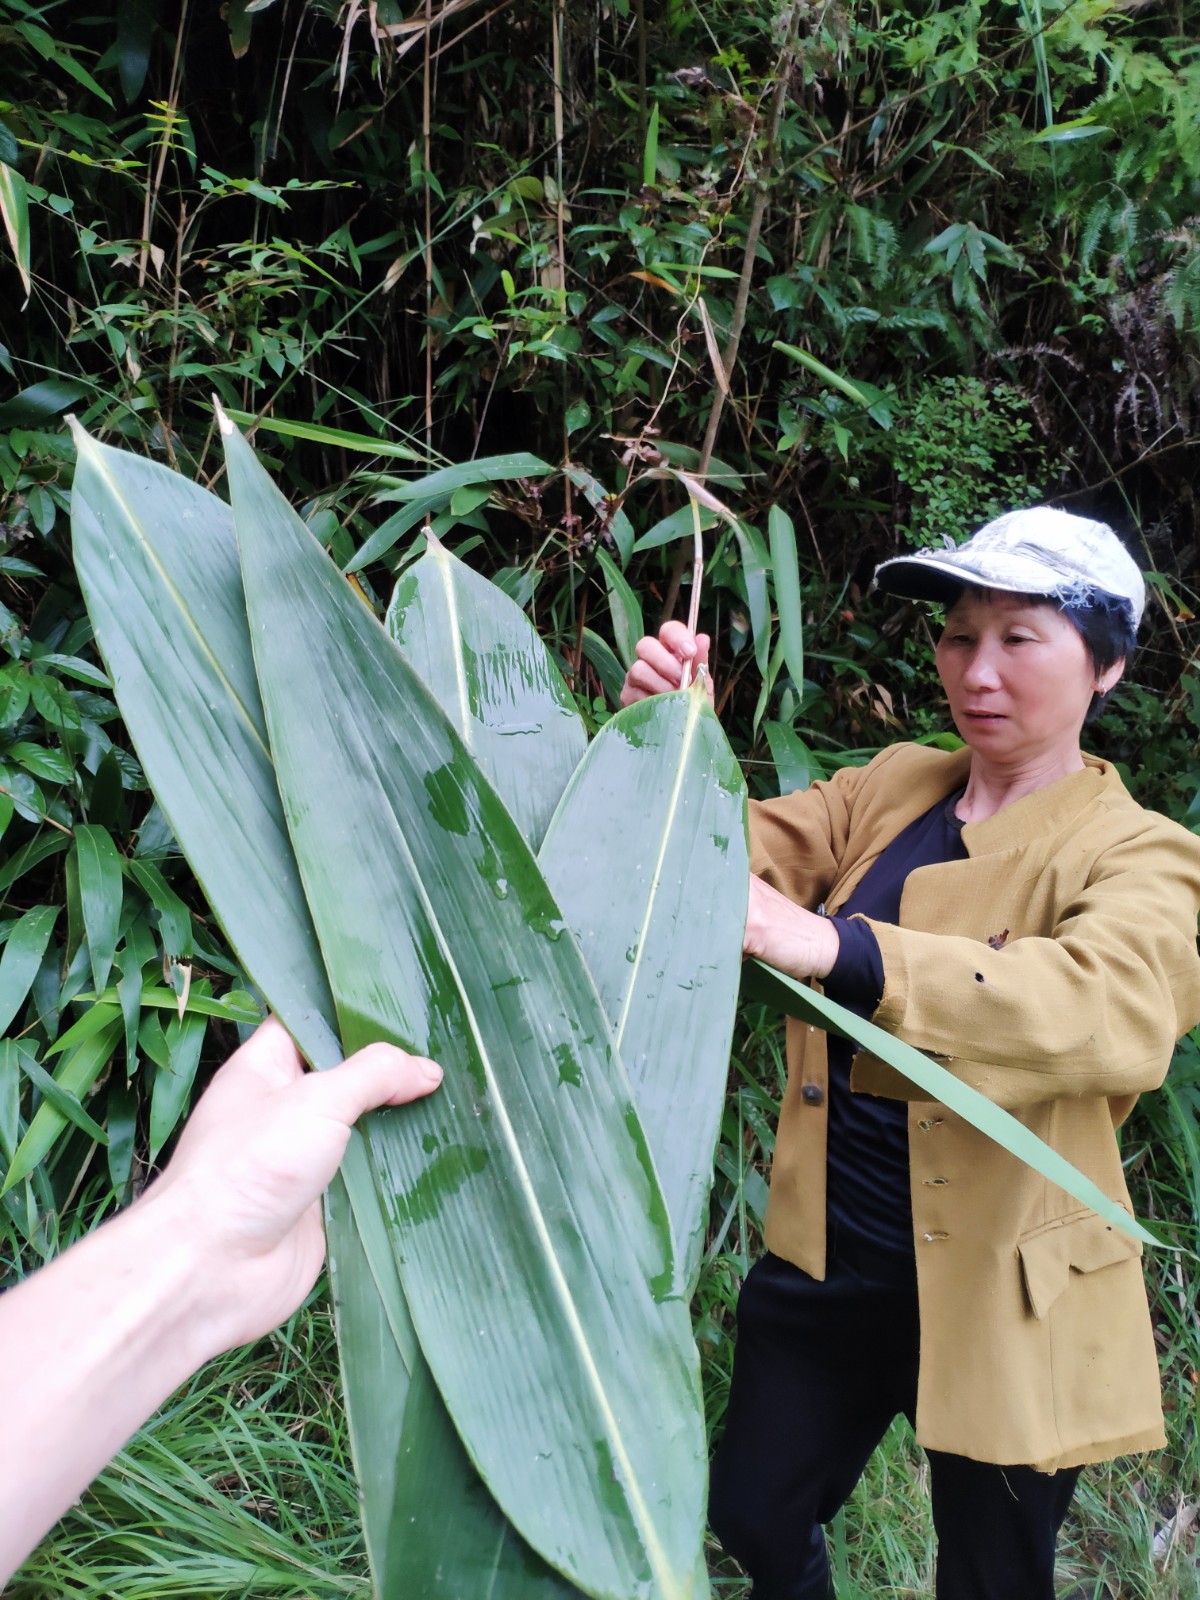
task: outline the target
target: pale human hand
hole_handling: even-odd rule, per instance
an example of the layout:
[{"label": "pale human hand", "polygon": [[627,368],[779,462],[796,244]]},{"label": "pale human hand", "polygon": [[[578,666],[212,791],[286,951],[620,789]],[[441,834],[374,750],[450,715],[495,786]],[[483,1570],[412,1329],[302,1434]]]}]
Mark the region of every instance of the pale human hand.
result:
[{"label": "pale human hand", "polygon": [[383,1043],[368,1046],[331,1071],[306,1072],[285,1029],[271,1018],[219,1070],[189,1118],[167,1169],[132,1209],[154,1211],[157,1223],[168,1222],[177,1245],[194,1256],[197,1273],[210,1284],[204,1311],[209,1354],[262,1336],[294,1311],[313,1287],[325,1255],[319,1198],[340,1165],[354,1122],[369,1109],[402,1104],[429,1093],[442,1080],[439,1066]]},{"label": "pale human hand", "polygon": [[[684,662],[691,664],[690,682],[699,668],[708,666],[710,639],[706,634],[691,634],[683,622],[669,620],[660,630],[657,638],[645,635],[636,646],[637,659],[627,672],[620,698],[621,705],[626,706],[653,695],[677,690],[682,686]],[[710,678],[707,684],[709,699],[713,699],[712,683]]]},{"label": "pale human hand", "polygon": [[829,919],[817,915],[791,901],[759,877],[751,875],[743,953],[761,960],[782,973],[798,979],[827,977],[836,961],[840,946],[837,929]]}]

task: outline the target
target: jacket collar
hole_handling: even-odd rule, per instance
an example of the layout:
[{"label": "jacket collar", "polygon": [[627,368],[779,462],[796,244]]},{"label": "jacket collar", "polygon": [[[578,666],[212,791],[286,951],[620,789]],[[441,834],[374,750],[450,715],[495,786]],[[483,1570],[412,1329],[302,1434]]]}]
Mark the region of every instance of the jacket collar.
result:
[{"label": "jacket collar", "polygon": [[1027,845],[1031,839],[1056,834],[1074,823],[1081,813],[1102,797],[1127,799],[1127,792],[1114,766],[1084,752],[1084,770],[1072,773],[1005,806],[988,819],[964,825],[962,836],[965,847],[972,857],[1005,851]]}]

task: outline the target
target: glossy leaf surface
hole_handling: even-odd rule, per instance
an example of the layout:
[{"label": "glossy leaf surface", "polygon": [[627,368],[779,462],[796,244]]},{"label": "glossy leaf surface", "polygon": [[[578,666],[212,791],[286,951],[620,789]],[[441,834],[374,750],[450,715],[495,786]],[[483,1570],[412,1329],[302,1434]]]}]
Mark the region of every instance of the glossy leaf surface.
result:
[{"label": "glossy leaf surface", "polygon": [[[340,1060],[333,1003],[284,820],[265,732],[246,619],[237,549],[229,509],[212,495],[154,463],[100,445],[75,429],[79,454],[72,501],[74,555],[99,647],[110,673],[121,711],[151,785],[230,942],[307,1058],[320,1068]],[[345,1263],[365,1253],[396,1349],[379,1351],[376,1314],[357,1318],[357,1300],[339,1315],[339,1337],[347,1362],[363,1347],[400,1404],[407,1388],[407,1364],[415,1345],[362,1136],[354,1131],[327,1205],[328,1248]],[[365,1477],[389,1471],[396,1443],[376,1431],[377,1402],[349,1396],[350,1426],[356,1456]],[[158,907],[167,944],[190,942],[190,918],[156,868],[133,860],[128,869]],[[348,1239],[343,1184],[352,1202],[362,1239]],[[386,1532],[368,1529],[368,1547],[386,1544]],[[0,996],[4,990],[4,964],[0,958]]]},{"label": "glossy leaf surface", "polygon": [[393,1199],[404,1289],[423,1350],[470,1456],[507,1514],[538,1552],[590,1593],[618,1600],[704,1593],[701,1535],[705,1451],[687,1306],[670,1294],[675,1274],[669,1224],[634,1107],[591,981],[523,838],[428,691],[262,471],[242,437],[227,431],[225,444],[256,661],[281,791],[348,1049],[381,1036],[441,1060],[447,1080],[427,1102],[367,1119],[373,1159]]},{"label": "glossy leaf surface", "polygon": [[428,553],[405,572],[396,587],[387,615],[387,628],[450,719],[460,737],[504,801],[526,840],[537,849],[556,803],[584,752],[587,736],[570,691],[523,611],[493,584],[452,555],[441,542],[431,537]]},{"label": "glossy leaf surface", "polygon": [[754,998],[859,1044],[923,1089],[930,1099],[943,1105],[1129,1236],[1154,1246],[1162,1243],[1119,1205],[1110,1199],[1098,1186],[1009,1113],[912,1046],[801,983],[755,960],[746,963],[745,989]]},{"label": "glossy leaf surface", "polygon": [[675,1232],[683,1290],[689,1292],[699,1269],[714,1153],[723,1106],[740,970],[749,876],[745,781],[699,680],[690,689],[640,701],[612,718],[593,741],[556,811],[540,855],[543,872],[583,950],[613,1028],[614,1038],[633,1087]]}]

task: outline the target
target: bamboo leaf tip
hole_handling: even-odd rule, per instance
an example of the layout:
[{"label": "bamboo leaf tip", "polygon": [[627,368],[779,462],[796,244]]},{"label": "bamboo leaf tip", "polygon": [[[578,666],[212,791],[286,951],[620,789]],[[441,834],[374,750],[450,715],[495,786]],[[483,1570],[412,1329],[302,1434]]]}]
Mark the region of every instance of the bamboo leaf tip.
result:
[{"label": "bamboo leaf tip", "polygon": [[227,437],[235,433],[234,425],[226,413],[218,397],[214,394],[212,398],[219,429],[222,435]]}]

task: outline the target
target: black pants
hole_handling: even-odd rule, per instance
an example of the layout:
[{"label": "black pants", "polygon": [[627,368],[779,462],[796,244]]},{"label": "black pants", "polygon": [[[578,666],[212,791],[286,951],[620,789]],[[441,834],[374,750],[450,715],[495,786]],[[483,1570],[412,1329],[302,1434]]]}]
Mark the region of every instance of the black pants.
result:
[{"label": "black pants", "polygon": [[[737,1345],[725,1434],[714,1460],[710,1512],[714,1532],[754,1579],[753,1600],[829,1600],[833,1593],[822,1527],[843,1505],[894,1417],[915,1411],[919,1339],[915,1282],[843,1244],[823,1283],[770,1254],[751,1268],[739,1300]],[[930,1450],[931,1499],[938,1544],[936,1600],[1053,1600],[1054,1545],[1074,1490],[1078,1469],[1045,1475],[1026,1466],[1000,1467]]]}]

